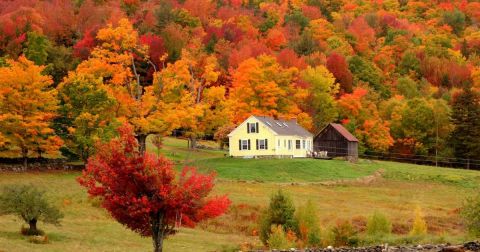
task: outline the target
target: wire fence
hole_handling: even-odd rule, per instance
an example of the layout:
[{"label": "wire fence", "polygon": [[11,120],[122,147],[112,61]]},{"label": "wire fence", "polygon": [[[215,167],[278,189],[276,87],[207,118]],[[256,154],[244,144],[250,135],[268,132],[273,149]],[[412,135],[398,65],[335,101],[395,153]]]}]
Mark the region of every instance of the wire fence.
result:
[{"label": "wire fence", "polygon": [[[400,162],[434,166],[443,167],[457,168],[470,169],[480,170],[480,159],[475,159],[461,158],[430,155],[414,154],[407,153],[389,152],[384,152],[372,151],[368,150],[363,153],[358,153],[358,157],[363,159],[384,160]],[[348,148],[344,148],[333,146],[329,146],[315,145],[314,150],[322,151],[327,150],[327,156],[335,157],[353,155]]]}]

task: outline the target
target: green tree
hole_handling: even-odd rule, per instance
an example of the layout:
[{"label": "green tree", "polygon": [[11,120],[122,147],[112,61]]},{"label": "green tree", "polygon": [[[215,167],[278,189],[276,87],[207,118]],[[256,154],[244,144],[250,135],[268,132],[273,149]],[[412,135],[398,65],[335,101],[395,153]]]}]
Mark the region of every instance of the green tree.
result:
[{"label": "green tree", "polygon": [[454,151],[455,157],[466,159],[478,159],[480,156],[480,95],[469,86],[466,86],[453,100],[451,119],[451,121],[455,128],[451,133],[449,141]]},{"label": "green tree", "polygon": [[0,194],[0,215],[15,215],[24,220],[29,226],[28,235],[37,235],[42,234],[41,230],[37,229],[37,222],[40,221],[47,223],[58,225],[63,216],[59,209],[50,204],[45,197],[45,192],[39,190],[32,185],[14,185],[3,188],[2,194]]},{"label": "green tree", "polygon": [[329,72],[327,68],[323,66],[318,66],[314,68],[309,67],[302,72],[301,76],[304,81],[310,84],[309,89],[309,95],[308,102],[309,109],[307,109],[312,116],[315,129],[319,130],[337,118],[338,114],[334,97],[339,92],[339,85],[335,82],[335,78],[331,72]]},{"label": "green tree", "polygon": [[29,32],[28,31],[27,36],[26,48],[24,49],[24,53],[27,58],[28,59],[32,61],[37,65],[45,65],[48,55],[48,49],[51,45],[51,44],[47,37],[44,36],[35,32]]},{"label": "green tree", "polygon": [[317,214],[317,209],[312,201],[308,200],[306,204],[298,208],[295,214],[295,217],[297,221],[300,237],[306,245],[313,247],[318,247],[321,242],[320,231],[321,233],[319,220]]},{"label": "green tree", "polygon": [[374,214],[368,219],[367,226],[367,231],[368,235],[375,236],[381,236],[388,235],[391,233],[392,229],[392,225],[390,221],[388,220],[386,216],[379,212],[374,212]]},{"label": "green tree", "polygon": [[420,94],[418,90],[417,83],[409,77],[402,77],[398,79],[397,84],[397,91],[402,95],[407,98],[411,98],[418,97]]},{"label": "green tree", "polygon": [[466,22],[464,13],[457,9],[454,10],[445,12],[442,17],[443,23],[448,24],[452,29],[455,34],[460,35],[463,31],[465,27]]},{"label": "green tree", "polygon": [[91,75],[75,74],[73,73],[60,84],[58,88],[59,92],[60,106],[59,112],[61,116],[56,122],[56,126],[57,133],[65,140],[65,146],[61,149],[65,155],[77,158],[85,161],[95,152],[95,142],[108,140],[114,136],[116,125],[114,122],[114,112],[116,103],[114,99],[108,95],[100,78],[96,78]]},{"label": "green tree", "polygon": [[480,194],[475,197],[468,198],[465,203],[462,210],[462,216],[469,231],[473,236],[480,237]]},{"label": "green tree", "polygon": [[263,212],[260,221],[260,238],[263,243],[267,245],[271,233],[271,229],[272,225],[278,225],[282,226],[285,231],[291,230],[296,232],[298,226],[296,221],[294,217],[295,208],[289,196],[280,190],[271,196],[269,207]]},{"label": "green tree", "polygon": [[353,73],[356,82],[362,81],[367,83],[374,89],[379,92],[381,96],[385,98],[390,96],[390,92],[384,84],[383,86],[381,71],[371,62],[359,56],[355,55],[355,56],[351,57],[348,62],[350,71]]}]

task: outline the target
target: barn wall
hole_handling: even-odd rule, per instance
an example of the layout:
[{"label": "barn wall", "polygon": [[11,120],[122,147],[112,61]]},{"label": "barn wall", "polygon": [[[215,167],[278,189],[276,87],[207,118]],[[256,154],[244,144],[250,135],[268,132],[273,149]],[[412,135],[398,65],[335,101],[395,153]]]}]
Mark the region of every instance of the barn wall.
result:
[{"label": "barn wall", "polygon": [[315,151],[327,151],[329,156],[333,157],[342,156],[348,156],[348,143],[341,134],[336,131],[333,127],[329,126],[324,130],[322,134],[317,136],[314,141],[315,145]]}]

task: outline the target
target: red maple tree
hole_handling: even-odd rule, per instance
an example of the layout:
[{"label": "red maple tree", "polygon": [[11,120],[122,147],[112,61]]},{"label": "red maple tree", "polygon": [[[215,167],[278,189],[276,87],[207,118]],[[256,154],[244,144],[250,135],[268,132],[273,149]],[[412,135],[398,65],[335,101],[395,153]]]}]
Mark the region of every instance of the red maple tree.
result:
[{"label": "red maple tree", "polygon": [[185,167],[177,179],[174,169],[174,165],[170,160],[147,153],[142,154],[138,149],[138,145],[131,126],[125,124],[118,129],[119,137],[100,145],[96,154],[90,158],[82,175],[78,180],[81,185],[87,188],[88,193],[93,197],[100,197],[103,207],[120,223],[143,236],[152,236],[155,252],[162,251],[164,238],[175,233],[177,228],[183,225],[192,227],[201,220],[218,216],[224,213],[230,205],[230,201],[226,196],[207,198],[214,185],[214,174],[200,174],[192,167]]}]

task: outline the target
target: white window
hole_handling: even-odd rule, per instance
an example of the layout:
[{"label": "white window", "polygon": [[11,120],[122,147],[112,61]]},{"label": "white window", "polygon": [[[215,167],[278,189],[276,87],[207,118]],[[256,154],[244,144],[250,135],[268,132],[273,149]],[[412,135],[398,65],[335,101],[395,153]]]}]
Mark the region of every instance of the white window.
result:
[{"label": "white window", "polygon": [[311,150],[310,145],[310,140],[307,140],[307,149],[310,150]]},{"label": "white window", "polygon": [[281,149],[281,142],[279,138],[278,143],[278,149]]},{"label": "white window", "polygon": [[291,150],[292,148],[292,140],[288,140],[288,149]]},{"label": "white window", "polygon": [[302,145],[303,149],[306,149],[306,140],[302,140]]},{"label": "white window", "polygon": [[250,149],[249,146],[249,140],[241,140],[240,150],[246,150]]},{"label": "white window", "polygon": [[258,142],[258,149],[263,150],[267,149],[266,143],[266,139],[259,139]]},{"label": "white window", "polygon": [[247,123],[247,133],[256,133],[260,132],[258,130],[258,123]]}]

